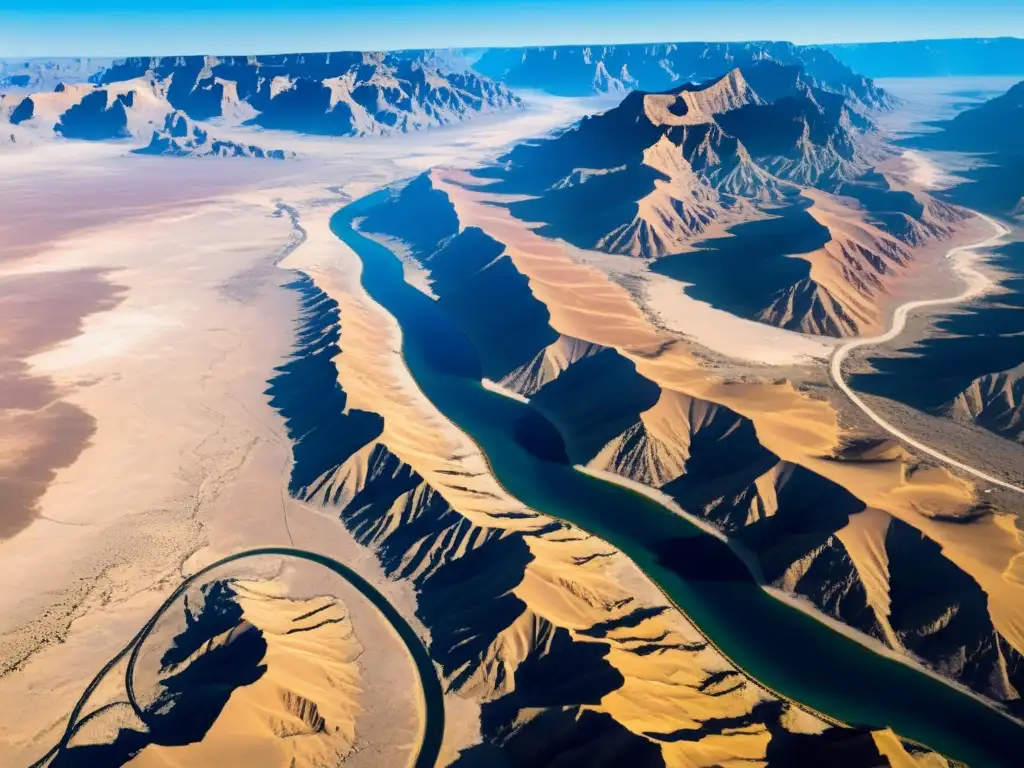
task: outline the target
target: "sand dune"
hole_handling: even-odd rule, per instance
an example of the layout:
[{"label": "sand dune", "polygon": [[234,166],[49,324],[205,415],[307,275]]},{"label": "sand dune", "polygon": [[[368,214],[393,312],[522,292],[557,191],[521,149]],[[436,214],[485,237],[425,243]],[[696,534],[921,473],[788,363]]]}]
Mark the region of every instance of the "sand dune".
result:
[{"label": "sand dune", "polygon": [[345,607],[335,598],[288,599],[274,583],[231,583],[241,614],[239,623],[208,642],[199,654],[166,671],[169,676],[179,675],[205,656],[222,647],[231,655],[231,644],[241,633],[256,632],[264,647],[258,664],[265,668],[253,683],[237,687],[200,742],[178,746],[147,745],[128,765],[150,768],[243,763],[253,766],[309,768],[342,762],[354,745],[359,688],[365,684],[356,662],[363,651]]}]

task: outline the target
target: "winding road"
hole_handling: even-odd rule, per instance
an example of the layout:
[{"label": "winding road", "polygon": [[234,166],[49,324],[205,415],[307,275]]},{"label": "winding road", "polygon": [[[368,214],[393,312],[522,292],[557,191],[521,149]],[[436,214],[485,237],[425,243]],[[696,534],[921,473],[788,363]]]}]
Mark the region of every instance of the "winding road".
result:
[{"label": "winding road", "polygon": [[99,712],[81,715],[89,699],[109,672],[128,655],[129,659],[125,674],[125,687],[128,703],[141,721],[147,723],[147,713],[138,705],[134,692],[134,667],[145,641],[159,620],[191,586],[208,573],[222,566],[244,559],[261,556],[291,557],[312,562],[327,568],[343,578],[374,604],[406,646],[414,662],[420,684],[420,708],[423,713],[418,751],[411,763],[412,768],[433,768],[437,761],[444,729],[445,716],[443,690],[427,650],[413,628],[380,592],[351,568],[329,557],[293,547],[262,547],[239,552],[211,563],[185,579],[170,595],[126,646],[107,662],[87,686],[70,714],[65,731],[59,742],[30,768],[42,768],[59,758],[81,726]]},{"label": "winding road", "polygon": [[842,364],[851,351],[861,347],[882,344],[895,338],[902,333],[911,312],[926,307],[960,303],[975,297],[982,292],[989,281],[983,274],[964,261],[957,261],[956,256],[962,253],[997,246],[1011,231],[991,217],[975,212],[978,217],[994,228],[996,234],[980,242],[950,249],[944,258],[953,260],[955,270],[967,283],[965,290],[953,297],[912,301],[899,306],[894,313],[892,325],[885,334],[868,338],[855,338],[836,347],[830,362],[830,374],[837,387],[844,392],[855,405],[874,422],[894,437],[935,459],[961,470],[993,485],[1024,494],[1024,488],[992,476],[936,450],[903,432],[876,413],[846,383],[842,374]]}]

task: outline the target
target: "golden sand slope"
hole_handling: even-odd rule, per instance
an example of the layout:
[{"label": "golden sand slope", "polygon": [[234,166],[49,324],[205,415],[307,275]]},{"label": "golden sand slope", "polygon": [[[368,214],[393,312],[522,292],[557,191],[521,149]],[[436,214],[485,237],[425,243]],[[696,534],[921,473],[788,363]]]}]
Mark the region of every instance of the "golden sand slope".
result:
[{"label": "golden sand slope", "polygon": [[[524,507],[495,481],[478,446],[438,412],[419,390],[401,359],[399,330],[393,319],[370,300],[359,285],[360,260],[327,230],[327,219],[306,221],[311,240],[322,248],[300,248],[287,262],[310,273],[340,307],[340,352],[335,361],[348,412],[369,411],[383,416],[383,431],[311,486],[309,500],[335,508],[398,577],[411,579],[418,587],[419,612],[431,633],[430,651],[451,691],[479,702],[506,701],[512,720],[484,737],[505,749],[522,750],[521,732],[529,749],[545,750],[537,765],[559,756],[559,741],[568,737],[572,758],[596,765],[618,765],[641,746],[654,747],[672,768],[764,766],[772,733],[818,734],[828,726],[821,719],[778,700],[730,665],[625,556],[597,538]],[[684,413],[695,423],[713,417],[713,411],[672,392],[651,411],[650,428],[672,430],[673,414]],[[586,343],[566,334],[543,352],[557,373],[587,350]],[[545,663],[563,689],[552,707],[547,686],[537,703],[535,674]],[[577,742],[576,721],[614,723],[582,745]],[[569,691],[600,684],[610,668],[616,676],[598,697]],[[530,755],[515,751],[514,762],[532,764]],[[399,490],[376,503],[374,497],[397,485]],[[504,557],[510,549],[527,555],[516,560]],[[893,739],[892,754],[909,757]]]},{"label": "golden sand slope", "polygon": [[360,687],[360,673],[356,662],[362,650],[345,607],[334,597],[319,597],[301,600],[285,598],[273,582],[233,583],[237,603],[242,609],[242,622],[203,648],[201,654],[221,645],[229,645],[239,633],[257,631],[266,643],[266,651],[260,663],[267,669],[254,683],[237,688],[203,739],[198,743],[174,747],[150,745],[127,764],[144,768],[191,768],[202,765],[241,765],[271,768],[282,766],[317,768],[340,763],[353,746],[358,707],[356,702]]},{"label": "golden sand slope", "polygon": [[640,421],[611,441],[588,463],[593,469],[614,471],[655,488],[659,488],[684,474],[693,435],[716,417],[719,410],[715,404],[670,391],[663,391],[657,403],[651,408],[640,415]]},{"label": "golden sand slope", "polygon": [[[383,433],[322,479],[312,499],[342,508],[382,471],[395,472],[398,465],[384,461],[390,454],[415,471],[421,481],[400,497],[366,534],[372,547],[386,547],[390,558],[403,545],[401,573],[420,580],[498,540],[517,540],[529,550],[520,575],[509,591],[524,605],[514,619],[491,635],[482,614],[458,620],[467,627],[461,645],[480,648],[447,672],[447,682],[463,695],[487,702],[516,690],[516,670],[528,659],[536,661],[554,653],[567,637],[581,655],[587,646],[608,649],[603,659],[625,677],[622,685],[582,709],[607,714],[636,737],[656,743],[671,766],[763,765],[769,723],[755,719],[750,726],[696,735],[705,723],[749,716],[758,703],[773,698],[741,675],[678,613],[668,608],[664,598],[625,556],[595,538],[524,507],[495,481],[479,448],[465,434],[444,419],[418,389],[399,356],[399,330],[392,318],[367,299],[358,282],[358,258],[337,240],[330,256],[301,248],[287,261],[289,266],[302,266],[340,306],[343,322],[337,367],[349,410],[368,410],[384,417]],[[476,580],[515,576],[506,570],[491,573],[483,563],[459,589],[471,599],[476,593]],[[445,612],[494,611],[490,603],[462,605],[457,593],[445,598]],[[402,540],[416,520],[432,514],[442,516],[425,529],[431,533],[416,541]],[[547,708],[520,711],[520,726],[543,719]],[[694,738],[659,739],[656,734],[695,731]],[[821,730],[825,725],[809,716],[801,720],[805,729]],[[327,222],[308,222],[311,241]],[[430,599],[428,580],[420,599]]]},{"label": "golden sand slope", "polygon": [[498,205],[500,198],[469,186],[480,183],[465,174],[432,172],[435,185],[447,193],[456,207],[462,226],[477,226],[504,245],[518,270],[528,277],[532,293],[549,308],[551,326],[558,332],[615,349],[635,363],[639,373],[666,390],[725,406],[753,421],[759,441],[779,458],[806,468],[848,489],[863,503],[913,527],[941,546],[945,557],[975,580],[988,595],[990,615],[996,628],[1016,650],[1024,652],[1024,546],[1011,516],[986,514],[967,524],[958,521],[975,506],[975,488],[944,470],[912,471],[913,463],[904,457],[875,463],[845,459],[836,411],[826,402],[812,399],[788,383],[725,382],[701,367],[685,342],[652,326],[626,291],[595,267],[574,262],[559,244],[541,237]]}]

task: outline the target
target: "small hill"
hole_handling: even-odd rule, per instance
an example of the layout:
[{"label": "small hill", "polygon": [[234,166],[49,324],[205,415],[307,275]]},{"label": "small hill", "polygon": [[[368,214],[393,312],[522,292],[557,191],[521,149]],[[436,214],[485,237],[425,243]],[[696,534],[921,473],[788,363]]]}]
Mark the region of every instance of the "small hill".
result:
[{"label": "small hill", "polygon": [[291,157],[293,153],[278,149],[267,150],[255,145],[248,145],[233,141],[214,138],[210,133],[179,111],[174,111],[166,117],[164,127],[154,131],[150,142],[147,146],[133,151],[138,154],[202,157],[208,156],[241,157],[281,160]]},{"label": "small hill", "polygon": [[962,392],[956,397],[951,406],[955,416],[966,419],[1010,439],[1024,442],[1024,363],[1011,369],[990,374],[977,378]]}]

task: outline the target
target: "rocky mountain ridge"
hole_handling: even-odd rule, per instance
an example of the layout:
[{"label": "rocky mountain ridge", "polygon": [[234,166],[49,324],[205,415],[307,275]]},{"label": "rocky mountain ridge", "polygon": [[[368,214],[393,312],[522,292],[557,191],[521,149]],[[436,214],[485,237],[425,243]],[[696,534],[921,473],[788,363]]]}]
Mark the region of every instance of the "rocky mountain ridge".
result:
[{"label": "rocky mountain ridge", "polygon": [[[883,314],[879,308],[893,282],[905,271],[915,247],[952,234],[951,223],[964,215],[955,207],[937,203],[926,194],[906,192],[872,169],[893,153],[881,141],[874,123],[844,96],[816,87],[799,67],[762,59],[701,84],[684,84],[662,92],[631,91],[614,109],[589,117],[552,138],[519,145],[476,175],[490,180],[489,192],[518,196],[507,204],[515,217],[540,224],[539,232],[583,248],[652,261],[651,270],[697,286],[693,295],[736,314],[792,330],[827,336],[850,336],[878,328]],[[766,273],[761,285],[729,279],[721,263],[731,257],[702,254],[730,250],[729,230],[738,226],[754,228],[763,225],[758,241],[768,243],[779,268],[771,269],[766,256],[756,267]],[[724,293],[707,280],[731,280]]]},{"label": "rocky mountain ridge", "polygon": [[339,53],[217,58],[210,56],[122,59],[94,73],[88,83],[58,83],[52,90],[26,94],[17,92],[0,95],[0,118],[12,125],[11,136],[30,131],[44,138],[54,133],[67,138],[91,140],[168,138],[160,134],[170,117],[179,114],[196,123],[219,122],[311,134],[337,136],[390,135],[453,124],[483,113],[520,109],[521,101],[502,85],[470,72],[450,70],[433,57],[377,53]]}]

